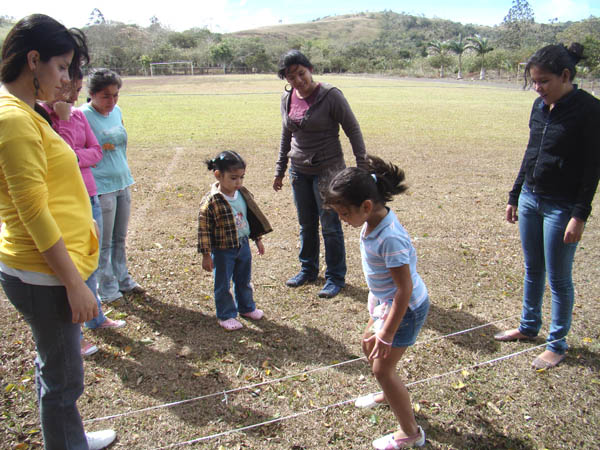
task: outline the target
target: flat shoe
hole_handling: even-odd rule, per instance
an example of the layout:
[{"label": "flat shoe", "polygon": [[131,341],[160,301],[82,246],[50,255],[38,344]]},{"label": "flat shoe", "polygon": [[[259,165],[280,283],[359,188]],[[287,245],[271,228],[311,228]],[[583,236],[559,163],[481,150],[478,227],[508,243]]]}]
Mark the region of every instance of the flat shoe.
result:
[{"label": "flat shoe", "polygon": [[380,438],[372,442],[374,448],[380,450],[393,450],[412,447],[415,446],[423,446],[426,440],[425,438],[425,434],[422,428],[419,425],[418,431],[415,435],[410,437],[398,439],[394,439],[394,433],[389,434]]},{"label": "flat shoe", "polygon": [[248,318],[252,320],[258,320],[262,319],[264,315],[263,311],[259,309],[255,309],[255,310],[248,313],[241,313],[240,315],[243,317]]},{"label": "flat shoe", "polygon": [[111,444],[115,440],[116,436],[115,431],[110,429],[103,430],[94,432],[87,432],[85,433],[89,449],[90,450],[99,450],[104,448]]},{"label": "flat shoe", "polygon": [[532,341],[536,339],[536,336],[532,337],[524,335],[517,331],[518,335],[517,335],[511,330],[505,330],[494,335],[494,339],[497,341],[506,342],[516,341],[519,340]]},{"label": "flat shoe", "polygon": [[366,408],[364,409],[370,408],[387,405],[385,402],[378,402],[375,400],[376,394],[372,393],[360,397],[355,400],[355,407],[360,408]]},{"label": "flat shoe", "polygon": [[336,296],[341,290],[341,286],[339,286],[330,281],[327,281],[324,286],[318,293],[318,297],[323,298],[332,298]]},{"label": "flat shoe", "polygon": [[565,359],[566,355],[567,354],[562,354],[559,359],[556,363],[552,363],[541,358],[542,357],[537,357],[533,360],[532,365],[533,368],[537,370],[547,370],[555,367],[559,364]]},{"label": "flat shoe", "polygon": [[91,343],[86,341],[82,341],[81,354],[82,357],[85,357],[90,356],[98,352],[98,347],[95,345]]},{"label": "flat shoe", "polygon": [[301,272],[296,275],[292,277],[286,281],[286,285],[289,287],[299,287],[309,282],[312,282],[316,280],[316,275],[312,276],[303,272]]},{"label": "flat shoe", "polygon": [[126,324],[127,323],[123,320],[114,320],[107,318],[106,319],[102,324],[95,328],[98,329],[117,328],[121,328],[125,326]]},{"label": "flat shoe", "polygon": [[224,321],[220,321],[218,322],[221,327],[228,331],[234,331],[243,328],[243,325],[237,320],[233,318],[231,318]]}]

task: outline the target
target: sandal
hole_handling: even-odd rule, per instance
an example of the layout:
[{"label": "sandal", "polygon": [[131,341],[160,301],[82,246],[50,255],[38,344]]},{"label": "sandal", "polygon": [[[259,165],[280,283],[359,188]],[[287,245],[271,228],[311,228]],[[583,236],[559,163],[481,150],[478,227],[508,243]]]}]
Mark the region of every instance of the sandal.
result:
[{"label": "sandal", "polygon": [[565,359],[566,355],[567,354],[561,354],[563,355],[559,355],[559,359],[555,362],[551,362],[541,358],[541,355],[535,358],[532,363],[532,367],[537,370],[547,370],[553,368],[557,366]]},{"label": "sandal", "polygon": [[374,448],[380,450],[393,450],[417,446],[421,447],[426,443],[425,434],[422,428],[418,425],[418,432],[414,435],[409,437],[397,439],[394,438],[394,433],[388,434],[372,442]]},{"label": "sandal", "polygon": [[234,318],[231,318],[224,321],[220,321],[218,322],[221,327],[228,331],[234,331],[242,328],[243,326],[239,321]]},{"label": "sandal", "polygon": [[536,336],[527,336],[522,333],[517,329],[508,330],[502,331],[494,335],[494,339],[497,341],[506,342],[521,340],[531,341],[536,339]]}]

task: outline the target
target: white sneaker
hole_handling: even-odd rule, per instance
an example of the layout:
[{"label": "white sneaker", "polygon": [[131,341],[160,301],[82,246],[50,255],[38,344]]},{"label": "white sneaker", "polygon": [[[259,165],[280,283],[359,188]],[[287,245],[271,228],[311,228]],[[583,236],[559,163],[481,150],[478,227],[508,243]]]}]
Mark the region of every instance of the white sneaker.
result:
[{"label": "white sneaker", "polygon": [[355,407],[360,408],[371,408],[386,405],[385,401],[383,402],[375,402],[375,398],[377,394],[371,393],[360,397],[355,400]]},{"label": "white sneaker", "polygon": [[90,450],[100,450],[106,447],[112,443],[115,439],[116,435],[115,431],[110,429],[103,430],[94,432],[85,432],[89,449]]}]

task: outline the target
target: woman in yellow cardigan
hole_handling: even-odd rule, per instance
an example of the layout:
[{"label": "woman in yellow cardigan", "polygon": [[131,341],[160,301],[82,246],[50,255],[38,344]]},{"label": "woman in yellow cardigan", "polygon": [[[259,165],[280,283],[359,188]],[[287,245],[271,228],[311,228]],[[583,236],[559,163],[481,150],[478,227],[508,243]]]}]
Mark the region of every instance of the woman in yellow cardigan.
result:
[{"label": "woman in yellow cardigan", "polygon": [[69,30],[49,16],[35,14],[18,21],[3,42],[0,72],[0,214],[2,225],[0,236],[0,282],[8,298],[29,324],[36,344],[37,355],[35,366],[41,425],[46,449],[100,449],[111,443],[116,434],[111,430],[86,434],[75,402],[83,391],[83,366],[80,351],[80,324],[98,315],[95,297],[85,283],[98,264],[98,239],[87,192],[81,176],[75,154],[36,110],[36,100],[52,101],[82,61],[88,59],[84,35],[78,30]]}]

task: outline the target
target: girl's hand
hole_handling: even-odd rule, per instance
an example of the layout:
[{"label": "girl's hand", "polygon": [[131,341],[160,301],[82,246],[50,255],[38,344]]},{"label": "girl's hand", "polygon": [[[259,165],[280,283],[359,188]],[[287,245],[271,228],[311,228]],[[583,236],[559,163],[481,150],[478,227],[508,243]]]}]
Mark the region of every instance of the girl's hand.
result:
[{"label": "girl's hand", "polygon": [[67,121],[70,119],[71,109],[72,105],[66,102],[62,101],[59,101],[54,104],[53,109],[54,111],[58,116],[60,120]]},{"label": "girl's hand", "polygon": [[283,177],[275,177],[273,181],[273,189],[276,191],[278,191],[282,189],[283,183]]},{"label": "girl's hand", "polygon": [[72,313],[72,323],[83,323],[90,320],[98,315],[99,313],[95,296],[85,283],[82,282],[72,287],[67,288],[67,294],[68,300]]},{"label": "girl's hand", "polygon": [[369,360],[371,361],[378,358],[385,359],[390,355],[392,346],[391,347],[393,337],[388,339],[383,339],[376,334],[373,335],[366,339],[365,338],[365,343],[374,345],[373,346],[372,350],[368,357]]},{"label": "girl's hand", "polygon": [[265,252],[264,244],[263,244],[261,239],[260,239],[256,241],[256,244],[258,252],[259,255],[263,255]]},{"label": "girl's hand", "polygon": [[513,205],[507,205],[506,210],[506,220],[510,223],[516,223],[518,219],[517,211],[517,207]]},{"label": "girl's hand", "polygon": [[213,262],[210,254],[203,254],[202,261],[202,268],[206,271],[212,271],[214,267],[213,266]]},{"label": "girl's hand", "polygon": [[565,244],[576,243],[580,241],[585,227],[585,222],[578,218],[572,217],[568,223],[565,232],[563,240]]}]

